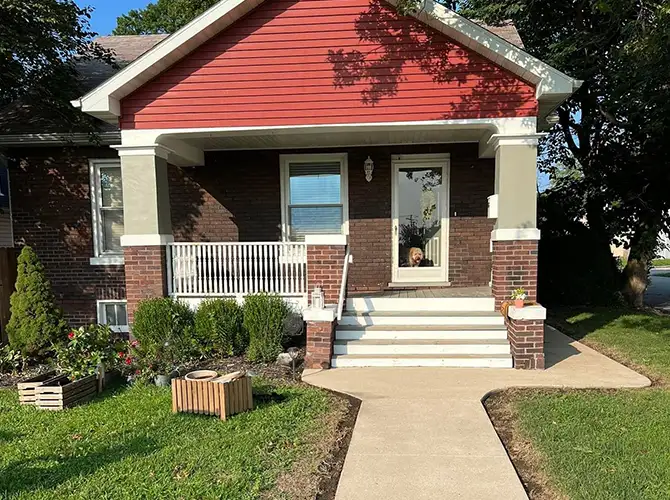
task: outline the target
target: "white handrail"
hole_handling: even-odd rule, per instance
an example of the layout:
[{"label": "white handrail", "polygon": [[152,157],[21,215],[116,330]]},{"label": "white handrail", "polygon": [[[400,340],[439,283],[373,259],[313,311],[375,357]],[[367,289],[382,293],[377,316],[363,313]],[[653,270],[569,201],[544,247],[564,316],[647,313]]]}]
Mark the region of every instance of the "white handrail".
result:
[{"label": "white handrail", "polygon": [[347,284],[348,272],[349,264],[351,259],[351,255],[349,247],[347,247],[343,268],[342,279],[339,295],[338,301],[337,318],[339,322],[342,317],[343,310]]}]

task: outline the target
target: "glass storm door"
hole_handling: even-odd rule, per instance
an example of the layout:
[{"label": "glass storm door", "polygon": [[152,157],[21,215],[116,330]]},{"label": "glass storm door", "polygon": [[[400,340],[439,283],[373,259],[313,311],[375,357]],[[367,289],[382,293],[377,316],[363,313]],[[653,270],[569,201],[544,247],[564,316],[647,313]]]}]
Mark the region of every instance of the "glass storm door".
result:
[{"label": "glass storm door", "polygon": [[401,155],[393,157],[393,229],[393,282],[404,283],[447,282],[448,256],[448,160],[447,156],[423,155]]}]

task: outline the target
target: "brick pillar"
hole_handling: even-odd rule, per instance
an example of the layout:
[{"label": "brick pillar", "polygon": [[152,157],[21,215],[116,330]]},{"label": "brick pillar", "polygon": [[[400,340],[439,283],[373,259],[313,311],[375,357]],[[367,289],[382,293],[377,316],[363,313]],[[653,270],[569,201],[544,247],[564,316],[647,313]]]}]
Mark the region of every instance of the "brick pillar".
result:
[{"label": "brick pillar", "polygon": [[127,308],[129,325],[132,324],[135,309],[139,301],[148,298],[168,296],[167,280],[166,246],[124,246],[124,251],[126,286]]},{"label": "brick pillar", "polygon": [[520,369],[545,369],[544,342],[544,320],[546,316],[546,311],[544,307],[538,306],[528,306],[518,309],[513,306],[509,308],[507,321],[508,335],[515,368]]},{"label": "brick pillar", "polygon": [[325,304],[330,305],[337,304],[341,285],[346,245],[342,244],[333,245],[331,244],[310,244],[308,238],[307,255],[307,282],[309,295],[313,291],[314,287],[319,286],[323,289]]},{"label": "brick pillar", "polygon": [[333,351],[333,345],[336,321],[311,321],[306,321],[307,329],[306,333],[307,339],[305,363],[305,367],[311,369],[326,369],[330,368]]},{"label": "brick pillar", "polygon": [[538,244],[537,240],[504,240],[500,241],[493,241],[492,268],[492,292],[494,296],[496,311],[500,308],[502,302],[509,300],[512,292],[518,288],[524,288],[528,294],[528,300],[537,301],[537,295]]}]

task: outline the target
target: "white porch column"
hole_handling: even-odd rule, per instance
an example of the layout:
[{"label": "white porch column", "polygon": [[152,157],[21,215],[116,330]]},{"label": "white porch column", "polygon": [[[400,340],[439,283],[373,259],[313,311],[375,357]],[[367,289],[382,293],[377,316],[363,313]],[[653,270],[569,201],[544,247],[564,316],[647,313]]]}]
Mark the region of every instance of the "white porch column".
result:
[{"label": "white porch column", "polygon": [[171,220],[167,164],[168,150],[158,145],[143,148],[117,146],[121,162],[124,208],[124,234],[121,238],[121,243],[124,248],[127,308],[129,319],[131,323],[137,303],[145,298],[166,296],[168,292],[168,258],[165,245],[173,241]]},{"label": "white porch column", "polygon": [[[526,290],[528,300],[537,301],[538,243],[541,234],[537,228],[537,177],[536,173],[537,137],[494,137],[495,159],[495,194],[497,198],[497,220],[492,235],[492,290],[497,308],[509,299],[515,289],[522,288]],[[544,369],[544,316],[525,317],[521,314],[514,315],[512,310],[507,320],[508,334],[515,367],[526,369]],[[536,305],[538,311],[544,309]]]}]

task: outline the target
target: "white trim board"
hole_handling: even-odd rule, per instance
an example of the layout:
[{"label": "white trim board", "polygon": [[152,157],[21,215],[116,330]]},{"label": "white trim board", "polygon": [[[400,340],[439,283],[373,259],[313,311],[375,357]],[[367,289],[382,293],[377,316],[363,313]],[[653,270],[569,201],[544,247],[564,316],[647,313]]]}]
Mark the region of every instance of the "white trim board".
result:
[{"label": "white trim board", "polygon": [[[72,101],[72,105],[87,113],[116,125],[121,114],[120,100],[152,79],[261,4],[264,0],[223,0],[165,39],[113,76],[79,99]],[[576,90],[582,84],[473,22],[431,0],[424,0],[424,6],[414,15],[418,20],[441,32],[522,78],[536,85],[538,100],[547,100],[551,110]]]}]

